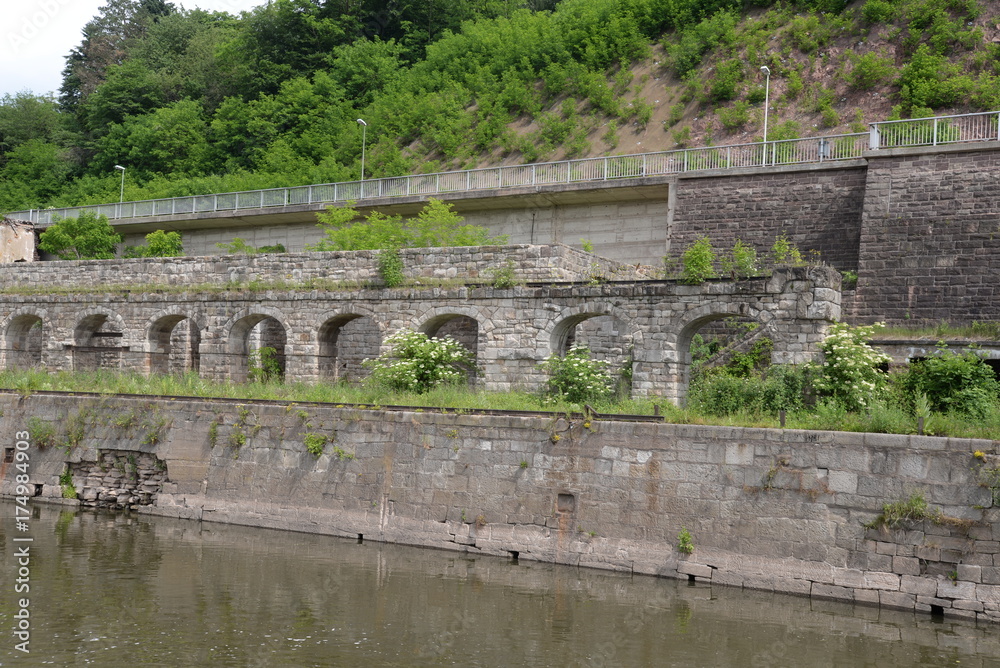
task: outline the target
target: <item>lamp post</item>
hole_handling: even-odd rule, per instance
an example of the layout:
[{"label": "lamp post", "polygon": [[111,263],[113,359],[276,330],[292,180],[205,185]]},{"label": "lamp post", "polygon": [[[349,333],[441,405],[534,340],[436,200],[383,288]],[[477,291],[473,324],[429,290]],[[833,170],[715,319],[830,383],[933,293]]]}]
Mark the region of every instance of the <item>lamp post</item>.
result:
[{"label": "lamp post", "polygon": [[119,165],[115,165],[114,168],[121,171],[121,180],[120,199],[120,203],[123,202],[124,192],[125,174],[126,168]]},{"label": "lamp post", "polygon": [[364,181],[365,154],[366,134],[367,123],[362,119],[358,117],[357,123],[361,125],[363,129],[362,159],[361,164],[361,180]]},{"label": "lamp post", "polygon": [[765,94],[764,126],[763,131],[763,164],[767,164],[767,134],[768,118],[769,96],[769,83],[770,71],[767,66],[761,66],[760,70],[766,75]]}]

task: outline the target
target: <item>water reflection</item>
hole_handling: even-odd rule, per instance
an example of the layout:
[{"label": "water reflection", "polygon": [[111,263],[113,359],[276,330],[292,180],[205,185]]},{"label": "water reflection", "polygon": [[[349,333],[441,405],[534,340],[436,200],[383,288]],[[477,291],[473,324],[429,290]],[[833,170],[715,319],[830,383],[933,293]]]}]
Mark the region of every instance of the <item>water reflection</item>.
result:
[{"label": "water reflection", "polygon": [[[324,537],[118,514],[76,513],[36,505],[32,532],[31,655],[16,653],[9,638],[0,649],[0,665],[197,666],[885,666],[999,665],[1000,653],[995,628],[835,603],[549,565]],[[0,546],[0,626],[12,629],[15,609],[12,521],[7,520]],[[0,504],[6,518],[14,516],[11,503]]]}]

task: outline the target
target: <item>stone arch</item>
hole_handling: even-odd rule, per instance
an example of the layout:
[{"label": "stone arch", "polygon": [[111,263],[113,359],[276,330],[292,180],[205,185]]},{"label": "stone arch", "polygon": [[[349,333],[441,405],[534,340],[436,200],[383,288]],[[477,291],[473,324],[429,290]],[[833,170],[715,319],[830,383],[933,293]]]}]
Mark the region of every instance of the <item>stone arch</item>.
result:
[{"label": "stone arch", "polygon": [[363,308],[352,307],[329,313],[324,316],[317,331],[318,367],[320,380],[347,381],[359,380],[367,376],[368,372],[361,365],[364,360],[374,358],[379,355],[382,342],[382,328],[373,311]]},{"label": "stone arch", "polygon": [[705,304],[685,313],[677,325],[676,361],[677,365],[674,376],[678,384],[677,391],[678,403],[683,404],[691,379],[692,356],[691,351],[692,339],[701,329],[710,323],[732,317],[747,319],[759,323],[758,333],[765,333],[770,329],[774,316],[771,312],[756,307],[746,302],[734,303],[720,303]]},{"label": "stone arch", "polygon": [[482,314],[478,309],[470,308],[443,308],[432,309],[423,315],[422,323],[416,329],[430,337],[444,337],[448,336],[454,339],[469,351],[475,361],[475,367],[469,371],[469,383],[474,384],[476,377],[476,370],[480,365],[480,360],[481,351],[485,349],[488,332],[486,327],[481,326]]},{"label": "stone arch", "polygon": [[626,396],[631,396],[631,381],[636,349],[642,347],[642,332],[634,323],[631,318],[613,306],[601,303],[592,303],[564,310],[554,321],[550,329],[542,334],[548,334],[547,354],[563,356],[575,343],[586,345],[591,351],[593,358],[608,362],[610,371],[616,378],[618,392]]},{"label": "stone arch", "polygon": [[123,360],[123,353],[128,352],[131,347],[125,344],[129,339],[129,334],[122,316],[112,311],[100,308],[87,308],[73,329],[73,370],[121,369]]},{"label": "stone arch", "polygon": [[173,306],[158,313],[149,319],[146,326],[147,368],[149,373],[166,374],[177,374],[192,371],[196,373],[200,370],[200,353],[201,333],[204,329],[201,323],[178,306]]},{"label": "stone arch", "polygon": [[42,362],[42,353],[46,336],[45,325],[46,311],[32,307],[26,307],[9,314],[4,320],[0,328],[3,333],[3,367],[11,369],[26,369],[40,366]]},{"label": "stone arch", "polygon": [[274,350],[275,371],[277,379],[284,380],[287,363],[289,339],[285,316],[279,310],[269,307],[260,306],[250,309],[244,309],[230,320],[225,329],[226,352],[229,362],[229,378],[236,382],[244,382],[250,379],[251,357],[264,348],[270,348]]}]

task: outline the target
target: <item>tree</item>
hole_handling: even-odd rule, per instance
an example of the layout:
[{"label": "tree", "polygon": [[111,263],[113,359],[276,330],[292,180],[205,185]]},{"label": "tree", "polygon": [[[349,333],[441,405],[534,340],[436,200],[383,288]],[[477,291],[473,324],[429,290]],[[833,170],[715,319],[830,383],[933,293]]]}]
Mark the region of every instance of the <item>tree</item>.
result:
[{"label": "tree", "polygon": [[319,226],[325,230],[326,238],[311,246],[309,250],[321,251],[394,249],[412,247],[439,247],[484,245],[505,243],[506,237],[490,237],[487,229],[473,225],[463,225],[464,218],[454,212],[450,204],[431,198],[420,213],[414,218],[405,220],[400,216],[389,216],[377,211],[370,213],[363,221],[357,221],[358,214],[350,201],[346,207],[328,207],[326,212],[318,214]]},{"label": "tree", "polygon": [[138,246],[130,247],[125,251],[125,256],[132,258],[178,257],[183,255],[182,238],[180,233],[175,231],[167,232],[163,230],[157,230],[146,235],[146,244]]},{"label": "tree", "polygon": [[76,218],[67,218],[61,219],[41,233],[39,240],[39,247],[42,251],[56,255],[65,260],[82,259],[114,259],[117,245],[122,241],[121,235],[115,232],[104,215],[98,216],[89,211],[84,211]]}]

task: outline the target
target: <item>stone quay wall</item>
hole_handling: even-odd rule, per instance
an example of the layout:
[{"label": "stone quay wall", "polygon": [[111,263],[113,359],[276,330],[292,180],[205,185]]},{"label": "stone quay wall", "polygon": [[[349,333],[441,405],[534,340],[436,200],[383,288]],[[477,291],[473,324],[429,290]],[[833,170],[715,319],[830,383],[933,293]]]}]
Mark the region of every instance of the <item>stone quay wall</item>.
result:
[{"label": "stone quay wall", "polygon": [[[989,621],[1000,621],[1000,511],[987,473],[1000,465],[997,442],[947,438],[643,423],[573,417],[503,417],[416,411],[388,412],[327,405],[265,403],[37,394],[25,398],[12,393],[0,395],[0,426],[11,435],[29,423],[52,426],[51,446],[30,449],[31,483],[42,501],[62,502],[61,476],[69,469],[80,497],[118,499],[128,493],[107,488],[107,480],[94,472],[109,452],[127,463],[130,452],[164,477],[149,488],[151,505],[134,504],[138,511],[192,519],[285,529],[623,571]],[[886,505],[906,499],[921,493],[941,519],[904,521],[894,528],[868,528]],[[15,468],[7,462],[0,471],[0,493],[13,496]],[[115,414],[154,416],[130,431],[115,426]],[[688,529],[695,549],[689,555],[678,550],[678,533]],[[319,457],[307,451],[305,442],[326,439]]]}]

